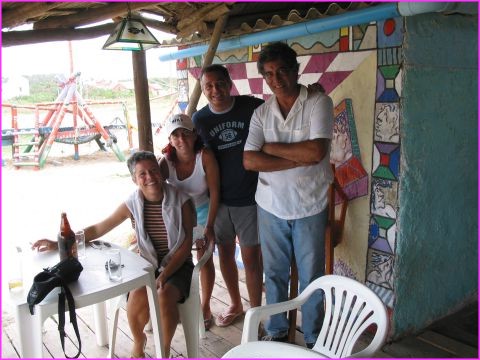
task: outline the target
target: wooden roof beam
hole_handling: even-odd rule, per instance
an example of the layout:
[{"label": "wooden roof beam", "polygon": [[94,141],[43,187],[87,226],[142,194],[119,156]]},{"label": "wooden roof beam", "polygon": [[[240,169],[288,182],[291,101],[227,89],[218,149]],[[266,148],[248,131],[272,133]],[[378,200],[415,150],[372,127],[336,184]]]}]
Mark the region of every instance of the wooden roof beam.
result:
[{"label": "wooden roof beam", "polygon": [[21,25],[28,21],[28,20],[42,15],[50,10],[54,9],[62,5],[62,3],[48,2],[37,2],[35,3],[25,3],[17,6],[17,7],[7,10],[2,13],[2,29],[7,28],[13,28],[17,26]]},{"label": "wooden roof beam", "polygon": [[[110,5],[101,7],[92,7],[91,9],[69,16],[64,16],[50,17],[44,20],[36,22],[34,26],[35,30],[54,28],[73,28],[111,19],[117,17],[124,17],[128,12],[127,3],[124,2],[120,3],[111,3]],[[147,8],[151,8],[162,3],[138,2],[128,2],[131,11],[139,10]]]},{"label": "wooden roof beam", "polygon": [[[159,4],[157,4],[156,7],[157,8],[163,13],[164,13],[168,16],[173,16],[176,14],[173,11],[169,10],[166,6]],[[148,10],[145,11],[148,12]]]},{"label": "wooden roof beam", "polygon": [[196,33],[202,37],[203,38],[209,35],[209,29],[206,23],[202,21],[199,21],[195,23],[188,26],[184,28],[176,34],[177,39],[178,39],[189,36],[192,34]]},{"label": "wooden roof beam", "polygon": [[163,22],[150,19],[146,18],[142,18],[142,20],[147,27],[156,29],[156,30],[175,35],[179,32],[178,31],[176,27]]},{"label": "wooden roof beam", "polygon": [[111,23],[93,27],[80,29],[51,29],[22,31],[8,31],[2,33],[2,47],[6,47],[20,45],[33,44],[45,42],[76,40],[84,40],[98,37],[109,34],[113,31],[115,24]]},{"label": "wooden roof beam", "polygon": [[222,3],[214,3],[206,6],[202,8],[187,16],[185,16],[178,22],[177,27],[181,33],[185,28],[189,28],[196,23],[199,23],[203,21],[212,21],[216,20],[223,15],[229,13],[230,9],[226,5]]}]

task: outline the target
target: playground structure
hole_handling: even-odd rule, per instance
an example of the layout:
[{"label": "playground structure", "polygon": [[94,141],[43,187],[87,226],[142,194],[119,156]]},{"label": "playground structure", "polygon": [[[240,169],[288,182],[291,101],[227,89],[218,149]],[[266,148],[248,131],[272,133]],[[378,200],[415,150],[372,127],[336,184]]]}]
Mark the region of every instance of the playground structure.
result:
[{"label": "playground structure", "polygon": [[[95,140],[101,150],[107,151],[100,139],[103,138],[106,146],[110,147],[120,161],[124,161],[125,157],[118,147],[116,137],[110,130],[117,129],[126,129],[130,151],[132,147],[132,127],[130,123],[127,108],[124,101],[85,101],[77,89],[77,80],[81,73],[77,73],[59,84],[62,90],[55,101],[51,103],[41,103],[27,106],[8,104],[1,105],[11,109],[12,129],[2,129],[2,145],[12,145],[12,155],[13,165],[17,168],[24,166],[33,166],[36,170],[43,167],[54,142],[58,142],[74,145],[74,159],[79,160],[78,145]],[[112,124],[103,126],[90,109],[89,105],[106,105],[108,104],[121,104],[125,121],[124,124],[117,116]],[[27,109],[34,110],[34,126],[29,128],[19,128],[18,109]],[[72,126],[60,127],[68,114],[71,119]],[[46,111],[44,118],[40,120],[41,111]]]},{"label": "playground structure", "polygon": [[152,123],[152,127],[156,127],[154,134],[159,136],[162,130],[163,126],[167,120],[168,119],[174,114],[174,111],[177,107],[178,109],[178,100],[175,100],[172,105],[170,109],[164,119],[163,124],[161,123]]}]

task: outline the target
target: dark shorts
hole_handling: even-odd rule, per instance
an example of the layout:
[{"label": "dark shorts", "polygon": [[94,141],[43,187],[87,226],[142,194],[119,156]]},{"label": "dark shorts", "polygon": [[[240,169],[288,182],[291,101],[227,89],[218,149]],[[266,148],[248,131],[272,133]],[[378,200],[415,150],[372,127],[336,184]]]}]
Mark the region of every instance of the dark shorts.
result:
[{"label": "dark shorts", "polygon": [[[192,258],[188,258],[180,268],[172,275],[168,278],[166,282],[176,287],[179,291],[181,296],[179,303],[184,303],[186,299],[187,299],[189,295],[192,276],[194,265],[192,261]],[[155,277],[159,276],[158,275],[158,269],[155,273]]]}]

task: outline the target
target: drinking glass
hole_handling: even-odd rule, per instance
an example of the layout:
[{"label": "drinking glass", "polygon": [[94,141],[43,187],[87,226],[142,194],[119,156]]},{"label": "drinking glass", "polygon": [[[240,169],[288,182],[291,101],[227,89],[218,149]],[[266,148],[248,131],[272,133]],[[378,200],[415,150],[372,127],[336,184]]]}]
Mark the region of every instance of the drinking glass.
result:
[{"label": "drinking glass", "polygon": [[109,279],[112,281],[117,282],[122,280],[122,271],[121,258],[121,254],[119,249],[111,249],[107,251],[107,267],[109,275]]},{"label": "drinking glass", "polygon": [[85,239],[85,235],[83,230],[80,230],[75,233],[75,237],[77,245],[77,247],[78,259],[81,260],[85,258],[86,256]]},{"label": "drinking glass", "polygon": [[8,287],[10,291],[19,291],[23,290],[23,277],[22,254],[22,250],[20,247],[16,247],[15,251],[13,254],[11,266],[9,270],[8,283]]}]

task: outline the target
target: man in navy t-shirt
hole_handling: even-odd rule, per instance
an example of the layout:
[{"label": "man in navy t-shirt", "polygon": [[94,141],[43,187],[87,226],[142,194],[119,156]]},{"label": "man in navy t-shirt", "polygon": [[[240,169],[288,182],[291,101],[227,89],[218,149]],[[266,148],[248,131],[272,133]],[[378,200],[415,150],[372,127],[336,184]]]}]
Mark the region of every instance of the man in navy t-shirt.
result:
[{"label": "man in navy t-shirt", "polygon": [[201,81],[202,91],[210,103],[192,115],[192,119],[198,133],[205,143],[214,153],[218,162],[220,171],[220,204],[215,223],[215,229],[221,269],[231,300],[230,307],[222,314],[217,317],[217,326],[228,326],[238,317],[243,314],[243,307],[240,296],[238,281],[238,272],[235,261],[236,239],[238,237],[243,262],[245,267],[246,281],[251,307],[261,306],[263,271],[257,228],[257,209],[255,201],[255,195],[258,177],[258,173],[245,170],[243,163],[243,152],[249,129],[250,120],[254,110],[265,101],[249,96],[231,96],[232,82],[227,69],[220,65],[211,65],[202,70]]}]

